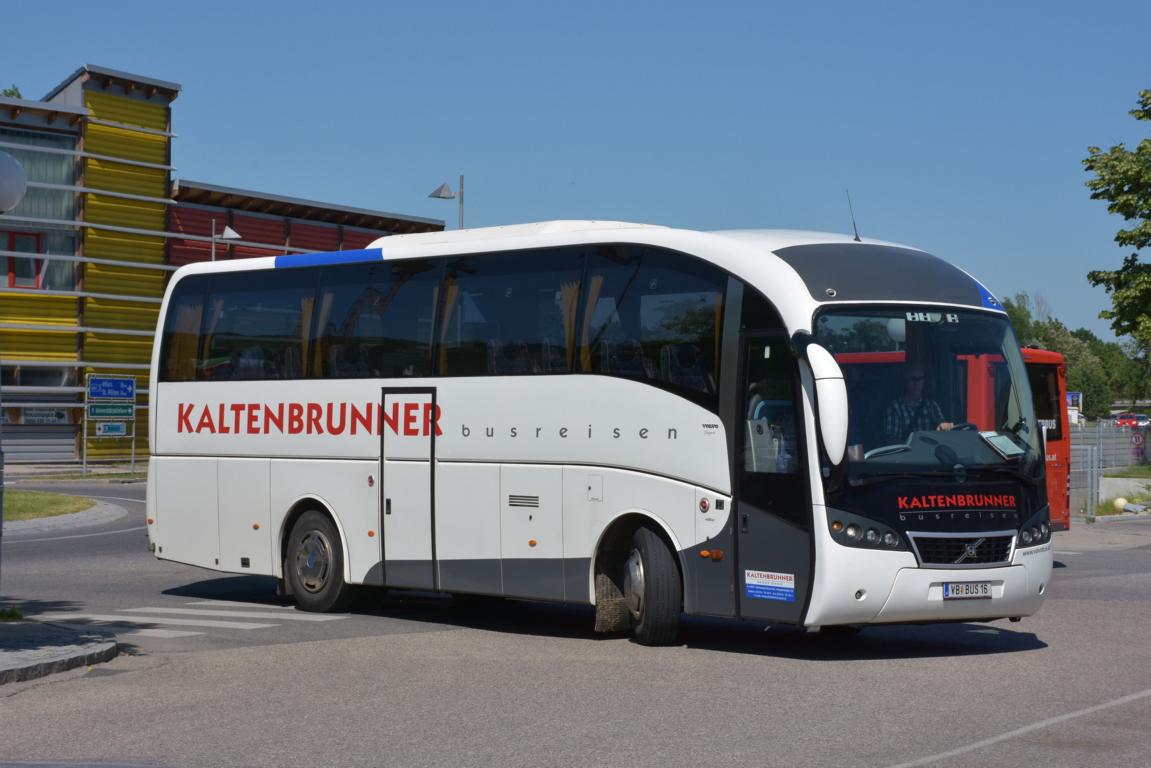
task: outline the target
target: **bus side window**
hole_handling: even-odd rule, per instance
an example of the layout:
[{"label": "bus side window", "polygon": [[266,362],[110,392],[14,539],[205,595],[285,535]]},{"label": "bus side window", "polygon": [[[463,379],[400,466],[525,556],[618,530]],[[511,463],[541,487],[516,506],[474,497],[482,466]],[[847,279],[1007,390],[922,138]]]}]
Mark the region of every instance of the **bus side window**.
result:
[{"label": "bus side window", "polygon": [[683,254],[658,248],[610,245],[598,247],[589,257],[588,283],[585,287],[579,370],[656,382],[674,391],[684,391],[715,408],[722,312],[727,278],[722,272]]},{"label": "bus side window", "polygon": [[[209,380],[261,380],[284,379],[307,375],[307,360],[304,353],[314,302],[316,273],[305,268],[269,271],[239,271],[215,274],[211,278],[199,360],[199,378]],[[300,360],[304,360],[304,371],[294,370]]]},{"label": "bus side window", "polygon": [[500,375],[525,375],[570,371],[580,279],[585,254],[582,247],[492,254],[456,259],[449,263],[443,289],[445,301],[439,320],[439,375],[453,376]]},{"label": "bus side window", "polygon": [[193,381],[197,379],[197,353],[204,313],[205,290],[208,278],[201,276],[189,276],[180,281],[174,289],[170,301],[163,334],[159,375],[160,381]]}]

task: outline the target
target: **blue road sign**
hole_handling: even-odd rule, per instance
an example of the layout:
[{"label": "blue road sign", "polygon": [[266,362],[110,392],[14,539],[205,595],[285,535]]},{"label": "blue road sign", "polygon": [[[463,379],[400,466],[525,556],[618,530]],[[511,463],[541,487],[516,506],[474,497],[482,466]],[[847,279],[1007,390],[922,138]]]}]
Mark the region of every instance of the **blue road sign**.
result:
[{"label": "blue road sign", "polygon": [[132,377],[90,376],[88,380],[88,400],[135,400],[136,394],[136,380]]}]

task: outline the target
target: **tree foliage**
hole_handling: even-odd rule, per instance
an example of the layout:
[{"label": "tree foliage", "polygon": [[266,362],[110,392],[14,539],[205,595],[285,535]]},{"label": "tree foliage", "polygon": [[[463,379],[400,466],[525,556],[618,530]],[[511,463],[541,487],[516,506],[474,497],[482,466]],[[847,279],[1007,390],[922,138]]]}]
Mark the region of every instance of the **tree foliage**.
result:
[{"label": "tree foliage", "polygon": [[[1089,155],[1083,162],[1086,170],[1094,176],[1085,183],[1092,190],[1091,199],[1108,200],[1108,211],[1122,216],[1131,226],[1119,230],[1114,239],[1120,245],[1138,250],[1151,245],[1151,138],[1144,138],[1132,152],[1122,142],[1105,151],[1095,146],[1089,147]],[[1138,253],[1132,253],[1124,259],[1122,266],[1116,270],[1096,270],[1089,273],[1088,278],[1094,286],[1103,285],[1111,296],[1112,308],[1099,313],[1101,317],[1111,320],[1113,329],[1118,336],[1128,335],[1133,339],[1144,357],[1151,351],[1151,264],[1139,261]],[[1142,90],[1139,96],[1138,106],[1129,113],[1138,121],[1151,121],[1151,90]]]},{"label": "tree foliage", "polygon": [[13,85],[0,91],[0,96],[4,97],[20,99],[23,98],[21,91],[14,83]]},{"label": "tree foliage", "polygon": [[1125,345],[1104,341],[1087,329],[1070,330],[1059,320],[1051,316],[1041,296],[1033,300],[1026,292],[1019,292],[1002,302],[1021,345],[1039,347],[1060,352],[1066,358],[1067,390],[1083,392],[1086,415],[1091,418],[1107,417],[1112,403],[1133,401],[1147,396],[1149,382],[1143,372],[1144,363],[1134,344]]}]

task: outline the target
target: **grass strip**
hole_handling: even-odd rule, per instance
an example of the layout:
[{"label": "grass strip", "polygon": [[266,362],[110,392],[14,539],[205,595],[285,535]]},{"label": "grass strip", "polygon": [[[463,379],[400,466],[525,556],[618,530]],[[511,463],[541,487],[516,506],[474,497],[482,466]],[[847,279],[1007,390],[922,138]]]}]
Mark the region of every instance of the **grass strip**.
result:
[{"label": "grass strip", "polygon": [[3,518],[4,522],[35,519],[73,513],[91,508],[96,502],[91,498],[38,491],[23,490],[10,487],[4,490],[3,499]]}]

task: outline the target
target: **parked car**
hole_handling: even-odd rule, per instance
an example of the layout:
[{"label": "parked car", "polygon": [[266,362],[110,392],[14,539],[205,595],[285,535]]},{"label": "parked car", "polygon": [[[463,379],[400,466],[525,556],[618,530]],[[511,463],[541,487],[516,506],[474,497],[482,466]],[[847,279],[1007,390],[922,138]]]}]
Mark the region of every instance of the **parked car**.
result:
[{"label": "parked car", "polygon": [[1114,415],[1113,422],[1115,427],[1127,427],[1132,428],[1136,427],[1138,422],[1137,415],[1133,413],[1126,412]]},{"label": "parked car", "polygon": [[1136,426],[1140,428],[1145,428],[1151,425],[1151,415],[1145,414],[1135,414],[1136,420]]}]

